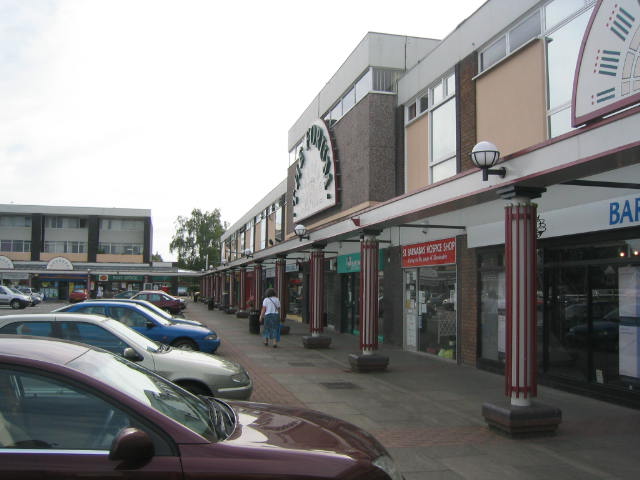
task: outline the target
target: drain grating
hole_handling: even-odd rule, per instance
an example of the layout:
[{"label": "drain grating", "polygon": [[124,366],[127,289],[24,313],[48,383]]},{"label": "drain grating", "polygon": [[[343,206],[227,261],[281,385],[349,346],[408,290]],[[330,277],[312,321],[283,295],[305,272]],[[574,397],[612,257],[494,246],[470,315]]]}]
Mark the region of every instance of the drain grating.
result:
[{"label": "drain grating", "polygon": [[325,383],[321,383],[319,384],[329,389],[356,389],[360,388],[356,385],[350,382],[329,382]]},{"label": "drain grating", "polygon": [[293,367],[313,367],[314,365],[313,363],[309,362],[289,362],[289,365]]}]

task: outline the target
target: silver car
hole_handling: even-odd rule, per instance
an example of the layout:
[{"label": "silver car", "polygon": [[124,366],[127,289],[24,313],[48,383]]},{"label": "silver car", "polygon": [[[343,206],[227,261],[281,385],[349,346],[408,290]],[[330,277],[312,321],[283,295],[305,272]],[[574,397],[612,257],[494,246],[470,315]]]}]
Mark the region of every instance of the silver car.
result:
[{"label": "silver car", "polygon": [[118,321],[98,315],[70,313],[49,313],[41,314],[8,315],[0,317],[0,334],[13,334],[60,338],[96,346],[120,355],[153,371],[193,393],[231,399],[247,400],[251,396],[253,384],[245,369],[239,364],[201,352],[176,349],[153,341]]},{"label": "silver car", "polygon": [[43,301],[43,297],[41,293],[37,292],[31,288],[29,287],[22,286],[18,286],[17,289],[19,291],[23,294],[30,297],[31,299],[31,306],[35,306]]}]

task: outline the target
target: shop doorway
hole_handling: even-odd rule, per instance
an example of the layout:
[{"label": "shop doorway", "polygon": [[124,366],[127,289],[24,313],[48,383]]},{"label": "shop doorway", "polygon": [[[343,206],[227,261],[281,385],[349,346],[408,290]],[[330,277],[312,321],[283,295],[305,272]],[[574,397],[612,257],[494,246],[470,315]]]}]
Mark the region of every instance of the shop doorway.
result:
[{"label": "shop doorway", "polygon": [[[546,370],[549,374],[576,381],[623,386],[630,382],[629,378],[622,379],[620,370],[625,368],[626,355],[620,351],[621,341],[621,333],[620,305],[625,303],[621,295],[620,283],[631,277],[635,283],[640,267],[622,266],[611,263],[606,265],[560,266],[548,270],[545,283],[548,287],[546,301],[549,321],[546,336]],[[629,360],[634,367],[638,362],[636,357]]]},{"label": "shop doorway", "polygon": [[404,270],[404,310],[406,325],[405,345],[407,349],[437,355],[443,358],[456,359],[457,343],[456,282],[456,265],[443,266],[408,269]]},{"label": "shop doorway", "polygon": [[340,331],[343,333],[350,333],[359,336],[359,273],[349,273],[341,275],[341,314]]}]

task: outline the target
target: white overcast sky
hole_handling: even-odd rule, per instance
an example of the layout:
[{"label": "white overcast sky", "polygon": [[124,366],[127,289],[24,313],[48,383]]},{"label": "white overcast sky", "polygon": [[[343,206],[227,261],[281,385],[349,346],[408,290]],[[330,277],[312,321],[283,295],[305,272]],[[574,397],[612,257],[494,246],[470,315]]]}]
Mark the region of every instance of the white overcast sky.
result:
[{"label": "white overcast sky", "polygon": [[177,259],[168,249],[178,215],[188,216],[194,207],[208,212],[218,208],[224,221],[232,224],[287,176],[287,131],[368,31],[442,39],[481,5],[485,0],[385,0],[324,0],[315,2],[300,0],[242,1],[196,0],[0,0],[0,203],[151,209],[154,232],[153,252],[159,252],[165,261]]}]

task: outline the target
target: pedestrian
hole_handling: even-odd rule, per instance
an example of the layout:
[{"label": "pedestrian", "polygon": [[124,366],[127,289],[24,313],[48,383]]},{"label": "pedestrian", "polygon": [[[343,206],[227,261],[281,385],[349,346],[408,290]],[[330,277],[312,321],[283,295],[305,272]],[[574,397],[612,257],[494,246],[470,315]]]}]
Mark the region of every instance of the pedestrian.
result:
[{"label": "pedestrian", "polygon": [[260,323],[264,325],[263,334],[265,347],[269,345],[269,340],[273,340],[273,347],[277,349],[277,345],[280,340],[280,317],[279,313],[280,309],[280,302],[273,288],[268,288],[265,293],[265,299],[263,300],[262,309],[260,315]]}]

